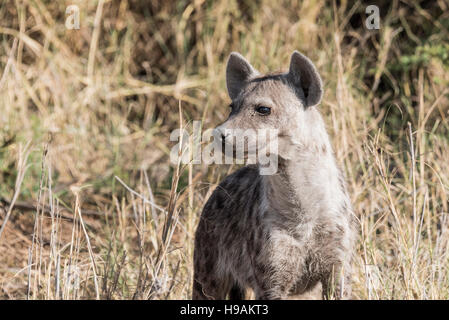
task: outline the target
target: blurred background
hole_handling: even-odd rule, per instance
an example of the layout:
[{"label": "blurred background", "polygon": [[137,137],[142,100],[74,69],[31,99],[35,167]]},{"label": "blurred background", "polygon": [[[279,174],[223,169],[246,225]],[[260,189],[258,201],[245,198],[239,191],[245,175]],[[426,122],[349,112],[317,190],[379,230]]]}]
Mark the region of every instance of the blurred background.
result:
[{"label": "blurred background", "polygon": [[[299,50],[312,59],[322,76],[326,90],[320,109],[332,139],[337,159],[346,175],[360,231],[355,260],[354,299],[449,299],[449,118],[449,1],[333,1],[197,0],[193,1],[101,0],[89,1],[1,0],[0,7],[0,299],[188,299],[191,293],[193,240],[196,223],[206,200],[223,176],[237,169],[236,165],[218,166],[170,164],[170,133],[178,127],[188,127],[193,120],[203,120],[203,128],[213,128],[227,118],[229,101],[225,84],[225,63],[230,51],[239,51],[261,72],[287,69],[292,50]],[[374,4],[380,9],[380,29],[366,28],[367,6]],[[67,29],[66,22],[74,12],[65,10],[72,4],[79,8],[79,29]]]}]

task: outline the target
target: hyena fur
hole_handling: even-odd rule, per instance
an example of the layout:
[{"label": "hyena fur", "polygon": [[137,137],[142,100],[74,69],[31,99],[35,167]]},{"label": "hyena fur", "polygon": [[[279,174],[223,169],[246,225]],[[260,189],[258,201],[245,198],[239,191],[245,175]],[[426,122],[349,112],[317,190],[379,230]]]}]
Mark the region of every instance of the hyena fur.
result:
[{"label": "hyena fur", "polygon": [[296,51],[291,56],[289,70],[284,73],[261,75],[240,54],[232,52],[227,62],[226,81],[232,109],[228,119],[216,129],[220,136],[223,144],[230,143],[232,129],[278,129],[278,171],[271,175],[262,175],[258,164],[245,166],[224,179],[215,190],[205,205],[195,234],[193,299],[246,299],[247,289],[252,289],[256,299],[275,299],[328,298],[351,299],[351,263],[356,237],[356,224],[344,178],[336,163],[323,120],[316,107],[320,103],[323,93],[322,81],[315,66],[307,57]]}]

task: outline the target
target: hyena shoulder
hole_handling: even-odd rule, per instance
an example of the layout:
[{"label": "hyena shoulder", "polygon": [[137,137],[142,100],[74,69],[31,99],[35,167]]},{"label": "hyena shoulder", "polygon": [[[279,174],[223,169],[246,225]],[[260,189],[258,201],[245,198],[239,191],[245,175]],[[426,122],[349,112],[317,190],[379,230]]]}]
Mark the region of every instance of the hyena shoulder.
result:
[{"label": "hyena shoulder", "polygon": [[234,217],[237,211],[240,214],[244,214],[249,204],[255,205],[253,204],[260,201],[262,190],[262,180],[257,166],[253,165],[250,165],[243,167],[226,177],[216,188],[208,200],[203,210],[203,214],[208,215],[218,215],[224,218],[228,215],[233,215]]}]

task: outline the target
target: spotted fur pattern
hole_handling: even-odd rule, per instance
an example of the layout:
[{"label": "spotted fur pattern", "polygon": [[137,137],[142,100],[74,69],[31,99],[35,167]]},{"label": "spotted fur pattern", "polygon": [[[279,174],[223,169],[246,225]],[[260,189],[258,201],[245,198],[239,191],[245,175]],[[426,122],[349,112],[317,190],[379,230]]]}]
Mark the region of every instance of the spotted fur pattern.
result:
[{"label": "spotted fur pattern", "polygon": [[[257,299],[331,298],[346,299],[351,297],[351,267],[356,231],[353,214],[344,179],[336,164],[323,121],[315,105],[321,100],[322,88],[319,76],[310,60],[296,52],[292,55],[289,73],[261,76],[241,55],[233,54],[229,59],[227,72],[228,90],[233,101],[233,109],[228,120],[216,129],[233,128],[279,128],[279,168],[275,175],[261,175],[257,164],[245,166],[224,179],[215,190],[205,205],[195,234],[193,299],[245,299],[248,289],[252,289]],[[254,111],[254,107],[262,104],[271,108],[271,116],[259,116]]]}]

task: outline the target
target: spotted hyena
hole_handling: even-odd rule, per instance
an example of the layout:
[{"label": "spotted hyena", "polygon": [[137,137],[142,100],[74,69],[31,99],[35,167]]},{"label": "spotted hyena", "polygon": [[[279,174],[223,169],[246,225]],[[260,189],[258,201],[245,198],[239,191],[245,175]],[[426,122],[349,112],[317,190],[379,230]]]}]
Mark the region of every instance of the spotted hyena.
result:
[{"label": "spotted hyena", "polygon": [[193,299],[245,299],[246,289],[253,289],[256,299],[328,298],[332,297],[346,299],[351,297],[351,262],[356,234],[353,214],[344,179],[336,163],[323,120],[316,107],[320,103],[323,93],[322,81],[315,66],[307,57],[296,51],[292,54],[288,72],[264,75],[259,74],[239,53],[231,53],[227,64],[226,77],[228,92],[232,102],[229,118],[216,129],[225,145],[233,140],[232,129],[277,129],[277,146],[278,168],[274,175],[262,175],[258,164],[247,165],[225,178],[216,189],[204,207],[195,236]]}]

